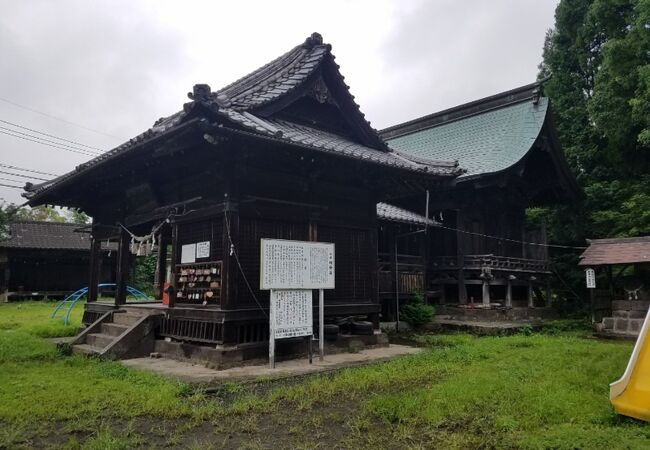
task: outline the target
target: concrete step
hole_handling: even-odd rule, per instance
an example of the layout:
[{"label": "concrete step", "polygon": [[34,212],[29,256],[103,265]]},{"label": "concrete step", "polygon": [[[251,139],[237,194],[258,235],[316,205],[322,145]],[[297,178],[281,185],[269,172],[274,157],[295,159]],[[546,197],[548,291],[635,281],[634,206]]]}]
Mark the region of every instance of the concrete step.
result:
[{"label": "concrete step", "polygon": [[112,336],[119,336],[130,327],[127,325],[122,325],[114,323],[101,323],[101,334]]},{"label": "concrete step", "polygon": [[104,349],[113,342],[116,338],[113,336],[97,333],[91,333],[87,335],[86,340],[87,344],[95,347],[99,347],[100,349]]},{"label": "concrete step", "polygon": [[73,346],[72,347],[72,352],[76,354],[91,355],[96,355],[100,353],[102,349],[97,347],[92,346],[87,344],[78,344]]},{"label": "concrete step", "polygon": [[113,322],[114,324],[130,326],[142,318],[143,316],[142,314],[124,313],[113,313]]}]

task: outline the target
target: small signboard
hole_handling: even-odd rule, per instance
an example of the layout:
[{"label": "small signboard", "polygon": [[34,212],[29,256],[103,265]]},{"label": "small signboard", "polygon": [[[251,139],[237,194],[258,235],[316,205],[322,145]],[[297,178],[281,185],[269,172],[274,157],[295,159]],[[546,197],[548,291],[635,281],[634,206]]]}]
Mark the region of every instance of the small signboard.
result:
[{"label": "small signboard", "polygon": [[[318,289],[319,350],[320,360],[324,360],[324,289],[334,289],[335,281],[335,265],[334,244],[316,242],[273,239],[261,239],[260,280],[260,290],[270,290],[269,345],[269,363],[271,368],[275,368],[275,339],[313,335],[312,290]],[[310,364],[311,362],[311,336],[309,344]]]},{"label": "small signboard", "polygon": [[196,245],[196,257],[197,259],[202,258],[209,258],[210,256],[210,241],[204,241],[202,242],[198,242]]},{"label": "small signboard", "polygon": [[586,284],[587,288],[591,289],[595,289],[596,288],[596,284],[595,271],[593,268],[589,268],[585,270]]},{"label": "small signboard", "polygon": [[334,251],[334,244],[328,243],[270,239],[261,239],[261,256],[260,289],[334,289],[335,258]]},{"label": "small signboard", "polygon": [[188,244],[186,245],[182,245],[181,250],[181,264],[194,263],[196,260],[196,244]]},{"label": "small signboard", "polygon": [[290,338],[304,336],[311,336],[313,332],[312,292],[309,290],[272,290],[270,298],[270,314],[271,326],[274,330],[275,339]]}]

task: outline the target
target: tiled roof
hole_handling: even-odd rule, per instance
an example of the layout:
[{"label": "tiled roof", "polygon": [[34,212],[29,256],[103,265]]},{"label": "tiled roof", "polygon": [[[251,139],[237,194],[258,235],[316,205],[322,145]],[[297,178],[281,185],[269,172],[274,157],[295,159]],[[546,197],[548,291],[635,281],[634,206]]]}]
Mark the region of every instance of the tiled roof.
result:
[{"label": "tiled roof", "polygon": [[77,224],[50,222],[15,222],[9,224],[9,237],[5,240],[0,240],[0,248],[43,249],[78,250],[90,250],[90,234],[81,232],[74,232],[82,226]]},{"label": "tiled roof", "polygon": [[[186,104],[183,111],[157,121],[152,128],[122,145],[86,163],[80,165],[73,171],[55,179],[35,186],[27,185],[24,195],[34,204],[38,203],[38,196],[68,180],[110,159],[117,157],[143,143],[162,136],[187,123],[199,104],[206,111],[248,132],[316,150],[345,157],[363,160],[371,163],[440,176],[453,177],[462,172],[457,163],[423,157],[415,161],[408,156],[388,148],[377,133],[365,119],[338,70],[329,44],[323,44],[321,35],[314,33],[304,42],[275,60],[216,92],[211,92],[208,85],[196,85],[192,96],[193,102]],[[313,80],[315,72],[326,63],[337,75],[337,82],[346,93],[344,101],[351,105],[352,119],[364,137],[362,143],[328,132],[282,120],[269,118],[258,111],[294,92],[298,88]]]},{"label": "tiled roof", "polygon": [[417,225],[427,225],[432,226],[439,225],[439,223],[433,220],[408,210],[392,205],[385,203],[377,203],[377,216],[379,220],[389,221]]},{"label": "tiled roof", "polygon": [[386,152],[364,146],[333,133],[280,119],[263,119],[246,112],[242,113],[229,109],[219,111],[219,113],[226,115],[230,120],[253,132],[293,144],[299,145],[323,152],[391,167],[412,171],[433,174],[443,176],[452,176],[460,172],[458,166],[455,162],[443,161],[421,160],[416,161],[396,151]]},{"label": "tiled roof", "polygon": [[642,263],[650,263],[650,236],[642,237],[603,239],[589,240],[589,247],[585,250],[581,256],[580,266],[591,266]]},{"label": "tiled roof", "polygon": [[468,171],[460,178],[499,172],[512,166],[521,160],[531,149],[540,134],[548,110],[548,99],[542,97],[535,102],[531,99],[450,121],[445,122],[392,138],[386,137],[389,147],[418,158],[427,158],[437,160],[457,160],[460,166]]}]

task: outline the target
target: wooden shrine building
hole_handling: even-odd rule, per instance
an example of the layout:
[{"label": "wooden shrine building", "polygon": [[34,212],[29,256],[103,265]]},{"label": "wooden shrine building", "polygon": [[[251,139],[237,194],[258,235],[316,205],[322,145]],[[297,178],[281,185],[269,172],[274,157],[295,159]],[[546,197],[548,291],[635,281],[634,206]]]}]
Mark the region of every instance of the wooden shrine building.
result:
[{"label": "wooden shrine building", "polygon": [[[326,292],[326,317],[365,316],[378,327],[377,266],[377,203],[407,196],[423,197],[423,192],[451,182],[460,172],[457,163],[409,157],[388,147],[363,116],[350,93],[328,44],[316,33],[290,51],[248,75],[215,92],[206,84],[196,84],[181,112],[157,121],[151,129],[51,182],[26,188],[30,205],[51,204],[79,208],[93,217],[93,248],[95,256],[101,240],[117,239],[120,248],[117,266],[118,289],[114,304],[97,303],[92,291],[83,320],[86,324],[117,317],[125,307],[129,249],[155,243],[161,261],[172,260],[169,278],[164,264],[158,263],[158,287],[168,283],[167,305],[152,309],[160,314],[150,327],[156,339],[208,344],[219,349],[256,345],[262,349],[268,335],[268,291],[259,291],[260,238],[275,238],[335,243],[336,289]],[[84,341],[96,350],[119,347],[106,336],[113,326],[108,324],[98,337]],[[97,283],[97,271],[93,268],[90,285]],[[184,254],[195,243],[195,255]]]},{"label": "wooden shrine building", "polygon": [[[551,295],[545,287],[549,272],[544,224],[527,225],[525,208],[573,201],[579,197],[579,189],[562,152],[555,133],[549,99],[543,96],[542,83],[535,83],[420,118],[385,129],[380,133],[391,148],[415,159],[456,160],[465,171],[455,183],[430,192],[429,212],[441,224],[427,233],[426,251],[422,249],[404,248],[405,257],[426,257],[427,290],[437,296],[441,304],[464,305],[470,303],[482,307],[541,307],[549,304]],[[425,206],[420,196],[397,204],[423,214]]]},{"label": "wooden shrine building", "polygon": [[[6,301],[24,299],[60,298],[87,285],[90,254],[90,234],[81,232],[82,225],[65,223],[29,221],[10,222],[6,239],[0,240],[0,301]],[[109,283],[113,280],[115,255],[109,255],[110,249],[104,248],[98,258],[98,274],[100,281]]]}]

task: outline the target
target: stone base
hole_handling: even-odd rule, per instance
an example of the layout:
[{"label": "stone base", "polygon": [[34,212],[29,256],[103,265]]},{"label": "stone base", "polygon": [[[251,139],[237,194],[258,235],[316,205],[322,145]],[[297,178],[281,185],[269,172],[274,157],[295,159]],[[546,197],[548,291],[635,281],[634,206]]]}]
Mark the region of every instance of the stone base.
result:
[{"label": "stone base", "polygon": [[[220,370],[240,366],[263,364],[268,360],[268,342],[232,346],[210,346],[160,339],[155,342],[154,353],[159,356],[185,361],[202,364],[207,367]],[[361,350],[389,346],[387,335],[376,331],[373,335],[345,335],[339,334],[336,339],[326,341],[325,354],[332,354],[350,352],[355,353]],[[307,339],[299,339],[276,340],[276,361],[282,361],[307,357]],[[318,352],[317,343],[313,343],[314,358],[317,358]]]},{"label": "stone base", "polygon": [[503,307],[477,308],[479,307],[472,308],[468,306],[442,305],[436,307],[436,318],[447,320],[470,321],[493,322],[525,322],[558,319],[557,312],[552,308],[540,308],[518,307],[509,308]]}]

